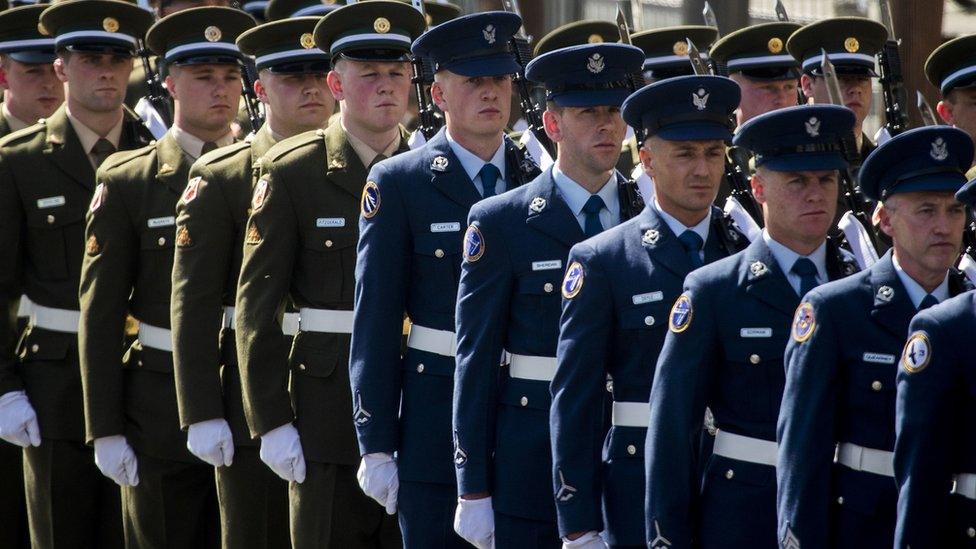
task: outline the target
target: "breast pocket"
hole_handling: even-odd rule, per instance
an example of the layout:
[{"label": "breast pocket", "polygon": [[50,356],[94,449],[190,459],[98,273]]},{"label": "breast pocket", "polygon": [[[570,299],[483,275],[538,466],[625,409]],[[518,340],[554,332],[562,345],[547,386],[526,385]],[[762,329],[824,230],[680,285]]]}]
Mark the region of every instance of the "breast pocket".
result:
[{"label": "breast pocket", "polygon": [[513,303],[512,310],[527,313],[531,318],[526,319],[532,322],[534,326],[558,326],[561,308],[560,286],[562,271],[558,269],[550,271],[529,273],[518,277],[516,288],[517,294]]},{"label": "breast pocket", "polygon": [[83,250],[85,210],[81,207],[72,208],[67,205],[41,208],[30,205],[26,213],[28,255],[36,271],[37,277],[42,280],[59,280],[67,278],[71,272],[71,265],[80,265]]},{"label": "breast pocket", "polygon": [[414,279],[424,281],[425,285],[451,296],[450,300],[431,295],[427,305],[436,312],[453,314],[454,308],[454,299],[459,281],[462,249],[462,233],[457,232],[449,233],[422,233],[414,236]]},{"label": "breast pocket", "polygon": [[787,334],[771,331],[771,337],[745,338],[736,333],[732,341],[726,343],[726,361],[719,374],[719,385],[724,403],[733,413],[741,414],[742,419],[765,422],[776,422],[785,381],[783,358]]},{"label": "breast pocket", "polygon": [[174,252],[175,225],[165,226],[147,229],[140,235],[140,263],[139,286],[154,291],[140,292],[146,296],[164,296],[168,301],[170,293],[171,277]]},{"label": "breast pocket", "polygon": [[318,293],[312,297],[325,303],[352,302],[354,290],[354,274],[358,233],[353,230],[339,230],[326,228],[314,228],[302,234],[303,241],[301,267],[294,274],[297,286],[304,288],[315,288]]},{"label": "breast pocket", "polygon": [[668,304],[663,300],[636,305],[630,305],[621,310],[619,314],[619,321],[621,329],[621,344],[632,345],[637,342],[641,347],[641,352],[646,353],[659,348],[663,343],[663,339],[666,333],[668,309]]}]

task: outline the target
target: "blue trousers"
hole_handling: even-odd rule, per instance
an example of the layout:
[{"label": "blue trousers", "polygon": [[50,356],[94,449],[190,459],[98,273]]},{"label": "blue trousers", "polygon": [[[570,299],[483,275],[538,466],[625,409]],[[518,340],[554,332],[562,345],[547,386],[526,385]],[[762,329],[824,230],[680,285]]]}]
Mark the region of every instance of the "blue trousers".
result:
[{"label": "blue trousers", "polygon": [[404,549],[456,549],[471,548],[468,544],[453,531],[453,521],[457,498],[456,487],[452,484],[441,484],[401,481],[399,486],[398,501],[398,515]]}]

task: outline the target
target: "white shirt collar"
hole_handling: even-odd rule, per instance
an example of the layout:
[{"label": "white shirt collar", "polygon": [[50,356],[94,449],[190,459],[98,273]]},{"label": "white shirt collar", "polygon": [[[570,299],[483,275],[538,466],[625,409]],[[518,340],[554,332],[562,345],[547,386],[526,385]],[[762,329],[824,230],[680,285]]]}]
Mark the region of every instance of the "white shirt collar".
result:
[{"label": "white shirt collar", "polygon": [[[907,273],[901,267],[894,252],[892,252],[892,262],[895,270],[913,305],[917,310],[921,302],[929,292],[926,292],[924,288]],[[949,298],[949,281],[947,272],[946,276],[938,287],[934,289],[931,293],[940,303]]]},{"label": "white shirt collar", "polygon": [[769,235],[768,230],[763,229],[762,235],[765,242],[780,268],[786,275],[788,279],[792,281],[794,276],[799,281],[799,276],[792,273],[792,268],[798,258],[805,257],[811,260],[817,268],[817,275],[818,283],[826,283],[829,279],[826,268],[826,240],[809,255],[802,256],[784,245],[775,240]]},{"label": "white shirt collar", "polygon": [[703,242],[707,242],[709,232],[711,217],[710,211],[699,223],[692,227],[687,227],[673,216],[664,211],[657,200],[656,196],[653,197],[652,203],[656,211],[662,218],[676,237],[680,237],[683,232],[687,230],[691,230],[700,236]]},{"label": "white shirt collar", "polygon": [[[591,196],[590,192],[559,169],[558,159],[552,169],[553,177],[559,194],[566,202],[574,216],[583,215],[582,209]],[[617,197],[616,175],[613,171],[608,180],[596,194],[603,200],[612,217],[618,217],[620,208],[619,201]]]},{"label": "white shirt collar", "polygon": [[[172,133],[173,137],[187,156],[194,160],[201,156],[205,141],[200,139],[179,127],[175,124],[168,130]],[[233,144],[235,138],[229,130],[224,136],[215,141],[217,148]]]},{"label": "white shirt collar", "polygon": [[[447,140],[452,151],[464,169],[470,180],[474,182],[476,177],[479,177],[480,171],[486,162],[476,155],[466,149],[453,139],[449,130],[445,130]],[[505,158],[505,144],[504,138],[491,159],[490,163],[495,165],[499,172],[501,181],[506,181]]]}]

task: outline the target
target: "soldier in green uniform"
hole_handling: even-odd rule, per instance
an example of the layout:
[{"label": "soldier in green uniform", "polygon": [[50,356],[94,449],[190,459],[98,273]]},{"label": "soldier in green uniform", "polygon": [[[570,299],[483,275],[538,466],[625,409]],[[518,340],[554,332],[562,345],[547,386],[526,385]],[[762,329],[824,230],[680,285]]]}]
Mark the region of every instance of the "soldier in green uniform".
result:
[{"label": "soldier in green uniform", "polygon": [[[174,366],[181,425],[188,430],[189,450],[215,467],[224,549],[289,547],[287,485],[259,460],[257,441],[250,437],[244,416],[234,337],[234,304],[246,223],[259,159],[279,140],[326,126],[334,103],[325,79],[330,67],[328,55],[314,46],[313,33],[318,17],[300,17],[267,23],[245,32],[236,41],[242,52],[255,57],[259,78],[255,83],[256,93],[265,105],[267,119],[260,130],[242,142],[204,155],[190,168],[190,181],[177,206],[177,237],[172,281],[171,320],[174,337]],[[280,345],[288,345],[294,332],[286,330]]]},{"label": "soldier in green uniform", "polygon": [[[216,545],[216,507],[213,468],[187,452],[187,439],[180,429],[173,377],[170,301],[174,241],[179,240],[175,228],[175,205],[187,183],[189,168],[194,160],[209,149],[233,143],[229,128],[241,92],[240,73],[241,54],[234,42],[238,35],[255,24],[253,18],[239,10],[220,7],[201,7],[178,12],[159,21],[147,32],[146,44],[171,67],[165,83],[174,100],[174,125],[159,142],[137,150],[114,155],[97,170],[98,185],[88,213],[80,288],[81,312],[79,339],[88,441],[94,442],[96,462],[103,473],[123,487],[123,519],[127,547],[206,547]],[[123,356],[123,321],[128,311],[139,321],[138,338]]]},{"label": "soldier in green uniform", "polygon": [[[397,522],[360,490],[355,476],[360,457],[354,430],[348,368],[360,199],[369,167],[381,159],[407,150],[407,133],[399,123],[407,106],[410,83],[409,47],[425,26],[420,13],[404,2],[377,0],[343,7],[325,16],[314,30],[315,44],[330,55],[334,67],[327,84],[342,108],[327,128],[279,142],[262,158],[262,172],[251,201],[252,213],[247,225],[235,314],[238,356],[247,420],[253,436],[261,439],[260,458],[288,482],[292,544],[297,549],[309,547],[400,547]],[[278,314],[289,297],[300,308],[301,324],[289,356],[282,343]]]},{"label": "soldier in green uniform", "polygon": [[0,437],[24,447],[24,478],[33,547],[117,547],[122,543],[118,488],[98,474],[90,448],[85,445],[81,381],[78,368],[78,283],[84,245],[84,214],[95,187],[95,168],[111,151],[139,147],[148,142],[144,127],[121,104],[136,42],[152,22],[150,14],[132,4],[109,0],[80,0],[47,8],[39,19],[59,55],[53,66],[58,79],[65,83],[67,101],[47,119],[0,139],[0,242],[0,310],[11,311],[23,293],[33,302],[30,326],[15,349],[13,314],[0,315],[0,338]]},{"label": "soldier in green uniform", "polygon": [[[932,85],[939,88],[942,98],[936,106],[937,113],[946,123],[963,130],[976,140],[976,61],[971,54],[976,44],[976,35],[970,34],[953,39],[943,44],[932,52],[926,61],[924,66],[926,77]],[[966,175],[969,180],[976,178],[976,168],[971,168]]]}]

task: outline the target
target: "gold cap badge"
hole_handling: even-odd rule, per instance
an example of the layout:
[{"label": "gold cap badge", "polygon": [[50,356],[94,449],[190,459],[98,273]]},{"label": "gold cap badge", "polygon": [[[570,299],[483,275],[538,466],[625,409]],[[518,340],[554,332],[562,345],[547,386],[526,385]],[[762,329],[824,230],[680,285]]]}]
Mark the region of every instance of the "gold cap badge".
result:
[{"label": "gold cap badge", "polygon": [[374,29],[377,33],[381,33],[381,34],[389,32],[391,25],[389,20],[383,17],[378,17],[374,22]]},{"label": "gold cap badge", "polygon": [[849,37],[845,40],[844,45],[845,49],[850,53],[854,53],[858,51],[860,46],[858,40],[854,37]]},{"label": "gold cap badge", "polygon": [[211,42],[215,42],[220,40],[222,36],[222,32],[218,27],[214,26],[208,26],[204,31],[204,36],[207,40]]},{"label": "gold cap badge", "polygon": [[313,35],[310,33],[303,33],[300,38],[300,44],[303,48],[308,49],[313,48],[315,44]]},{"label": "gold cap badge", "polygon": [[680,56],[687,55],[688,51],[688,44],[684,41],[676,41],[673,46],[673,53]]},{"label": "gold cap badge", "polygon": [[769,40],[767,44],[768,50],[772,53],[777,54],[781,52],[783,48],[783,42],[779,37],[774,37]]},{"label": "gold cap badge", "polygon": [[115,18],[111,17],[105,17],[102,22],[102,26],[105,31],[112,33],[117,32],[119,28],[119,22]]},{"label": "gold cap badge", "polygon": [[603,43],[604,41],[603,37],[601,35],[597,34],[591,34],[588,38],[588,43],[593,44]]}]

